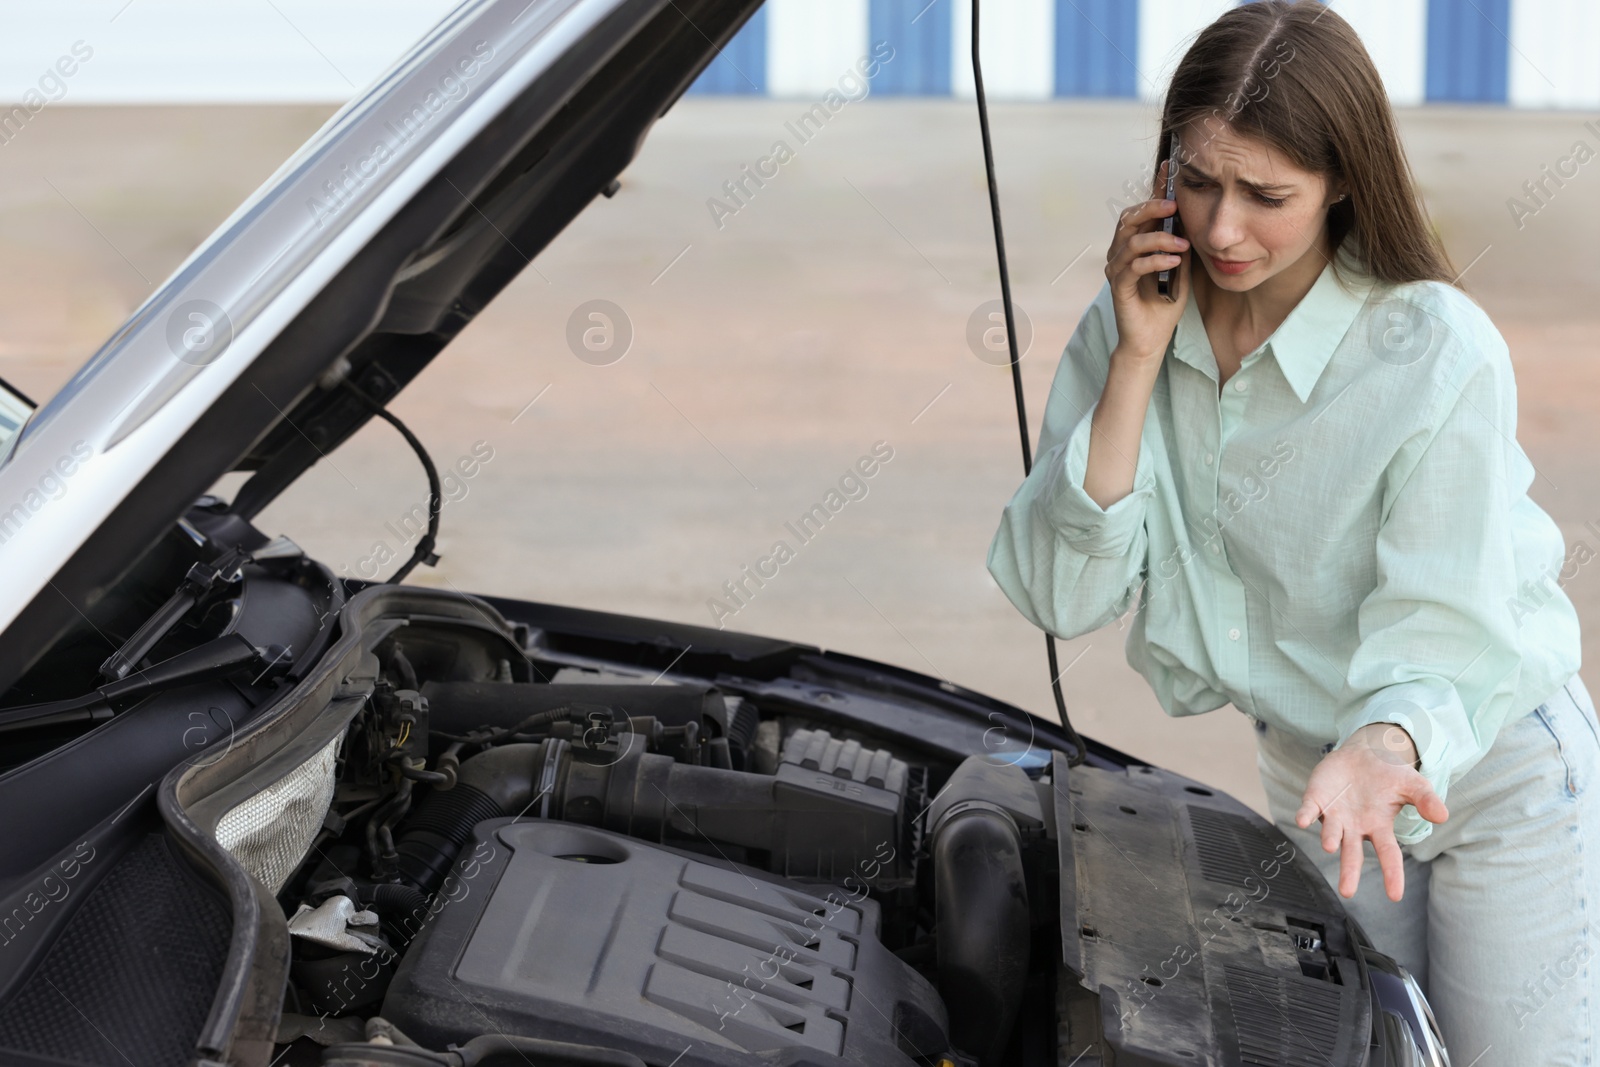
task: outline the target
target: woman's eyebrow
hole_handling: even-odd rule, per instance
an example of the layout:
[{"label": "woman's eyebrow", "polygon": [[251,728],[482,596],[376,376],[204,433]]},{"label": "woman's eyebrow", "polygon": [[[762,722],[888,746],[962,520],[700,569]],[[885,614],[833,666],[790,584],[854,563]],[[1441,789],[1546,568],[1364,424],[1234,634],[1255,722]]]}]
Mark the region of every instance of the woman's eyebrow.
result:
[{"label": "woman's eyebrow", "polygon": [[[1239,184],[1258,192],[1279,191],[1292,191],[1293,186],[1281,183],[1259,183],[1240,178],[1236,180]],[[1198,177],[1208,181],[1214,179],[1192,163],[1179,163],[1179,174],[1185,169],[1192,172]]]}]

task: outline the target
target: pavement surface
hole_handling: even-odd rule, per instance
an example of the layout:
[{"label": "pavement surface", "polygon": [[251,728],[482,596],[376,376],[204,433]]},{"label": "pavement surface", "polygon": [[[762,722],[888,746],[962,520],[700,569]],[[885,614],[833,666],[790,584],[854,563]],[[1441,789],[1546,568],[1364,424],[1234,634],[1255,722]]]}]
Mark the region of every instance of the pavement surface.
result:
[{"label": "pavement surface", "polygon": [[[415,572],[414,582],[698,623],[799,640],[905,666],[1054,717],[1042,635],[1018,614],[988,576],[984,558],[1001,510],[1023,475],[1005,357],[968,344],[969,323],[999,292],[976,115],[970,102],[886,98],[851,101],[805,142],[786,125],[812,102],[688,98],[658,122],[613,199],[597,199],[393,405],[444,468],[466,460],[447,489],[438,569]],[[53,393],[169,272],[333,112],[324,106],[46,109],[0,152],[0,373],[39,400]],[[1600,363],[1594,352],[1600,293],[1590,253],[1600,228],[1595,168],[1581,167],[1539,203],[1523,190],[1581,141],[1596,143],[1585,113],[1431,107],[1400,112],[1409,157],[1434,222],[1466,286],[1508,340],[1518,375],[1521,444],[1538,470],[1530,494],[1559,521],[1569,544],[1600,553]],[[1156,117],[1144,104],[1117,102],[1000,103],[991,109],[1015,300],[1033,327],[1023,364],[1033,436],[1065,341],[1098,287],[1125,183],[1147,183]],[[1074,725],[1095,738],[1220,788],[1265,812],[1248,720],[1233,710],[1170,720],[1126,661],[1117,625],[1061,644],[1063,683]],[[422,471],[394,430],[374,422],[261,516],[266,533],[287,533],[338,571],[385,574],[410,551],[404,517],[427,499]],[[1582,616],[1587,664],[1600,634],[1600,568],[1581,567],[1564,584]],[[723,190],[784,140],[790,151],[774,175],[737,202]],[[795,549],[772,577],[733,600],[726,591],[783,538]],[[836,488],[848,503],[803,545],[786,529]],[[595,342],[616,326],[610,350],[568,345],[573,317]],[[876,446],[873,477],[840,483]],[[617,305],[610,322],[585,318],[593,299]]]}]

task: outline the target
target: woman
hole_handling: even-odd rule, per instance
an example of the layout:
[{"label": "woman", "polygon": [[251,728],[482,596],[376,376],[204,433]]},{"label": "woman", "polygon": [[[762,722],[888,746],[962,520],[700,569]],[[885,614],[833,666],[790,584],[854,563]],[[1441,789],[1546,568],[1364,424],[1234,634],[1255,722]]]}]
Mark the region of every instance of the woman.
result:
[{"label": "woman", "polygon": [[[1558,583],[1566,549],[1557,526],[1525,493],[1535,473],[1515,442],[1516,389],[1506,344],[1486,315],[1460,288],[1415,193],[1382,82],[1358,37],[1339,15],[1318,3],[1265,0],[1229,10],[1199,36],[1176,70],[1163,112],[1154,197],[1123,212],[1109,247],[1105,283],[1067,344],[1046,408],[1035,467],[1007,506],[988,558],[990,572],[1024,616],[1064,639],[1122,617],[1143,586],[1125,650],[1170,716],[1200,714],[1230,702],[1256,722],[1260,770],[1277,826],[1324,871],[1370,936],[1425,986],[1457,1066],[1593,1064],[1600,993],[1600,728],[1581,677],[1578,617]],[[1171,131],[1180,137],[1175,204],[1163,196]],[[1157,294],[1158,270],[1174,272],[1174,301]],[[1174,211],[1188,240],[1161,230]]]}]

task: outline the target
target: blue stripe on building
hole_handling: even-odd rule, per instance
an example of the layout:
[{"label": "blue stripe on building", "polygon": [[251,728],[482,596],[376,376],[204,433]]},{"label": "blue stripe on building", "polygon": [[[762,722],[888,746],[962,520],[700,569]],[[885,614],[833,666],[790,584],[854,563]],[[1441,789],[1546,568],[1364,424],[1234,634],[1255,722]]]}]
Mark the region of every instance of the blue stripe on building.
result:
[{"label": "blue stripe on building", "polygon": [[1510,0],[1427,0],[1425,100],[1506,104],[1508,97]]},{"label": "blue stripe on building", "polygon": [[[1511,3],[1537,4],[1540,0],[1426,0],[1425,54],[1415,59],[1422,64],[1423,100],[1457,103],[1509,104]],[[1052,91],[1056,97],[1133,98],[1139,93],[1138,57],[1141,22],[1151,16],[1142,0],[1050,0],[1055,5]],[[952,92],[953,29],[951,5],[933,0],[866,0],[869,42],[887,41],[895,47],[895,61],[884,65],[873,86],[876,93],[946,96]],[[760,7],[689,88],[690,93],[760,95],[768,93],[768,48],[786,48],[787,42],[770,40],[769,11]]]},{"label": "blue stripe on building", "polygon": [[873,83],[873,94],[924,94],[947,95],[951,92],[952,53],[952,21],[949,5],[921,0],[869,0],[869,42],[887,41],[895,50],[893,62],[884,65]]},{"label": "blue stripe on building", "polygon": [[764,6],[758,8],[728,43],[691,85],[686,92],[698,94],[764,94],[767,90],[767,67],[768,9]]},{"label": "blue stripe on building", "polygon": [[1054,95],[1060,96],[1133,97],[1137,94],[1138,19],[1140,5],[1122,0],[1055,0]]}]

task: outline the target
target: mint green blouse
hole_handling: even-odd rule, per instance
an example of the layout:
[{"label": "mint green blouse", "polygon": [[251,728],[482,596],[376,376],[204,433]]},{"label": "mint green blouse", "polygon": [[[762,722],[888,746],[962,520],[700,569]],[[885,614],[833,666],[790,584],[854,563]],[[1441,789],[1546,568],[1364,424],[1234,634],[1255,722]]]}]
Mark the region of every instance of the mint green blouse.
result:
[{"label": "mint green blouse", "polygon": [[[1204,713],[1225,704],[1326,749],[1343,744],[1364,724],[1392,721],[1412,734],[1428,781],[1448,802],[1448,785],[1481,759],[1504,723],[1547,700],[1580,667],[1580,622],[1561,585],[1566,546],[1557,525],[1526,493],[1536,472],[1515,440],[1516,388],[1507,345],[1485,312],[1456,287],[1433,281],[1384,287],[1360,269],[1353,237],[1339,250],[1351,287],[1342,286],[1331,262],[1288,317],[1221,388],[1219,371],[1192,290],[1165,354],[1143,425],[1133,490],[1104,510],[1083,491],[1091,422],[1118,337],[1109,282],[1104,283],[1066,345],[1046,406],[1033,469],[1005,507],[987,557],[989,572],[1024,617],[1062,638],[1076,637],[1118,620],[1138,600],[1124,650],[1171,717]],[[1407,804],[1394,823],[1401,844],[1421,842],[1433,827]]]}]

